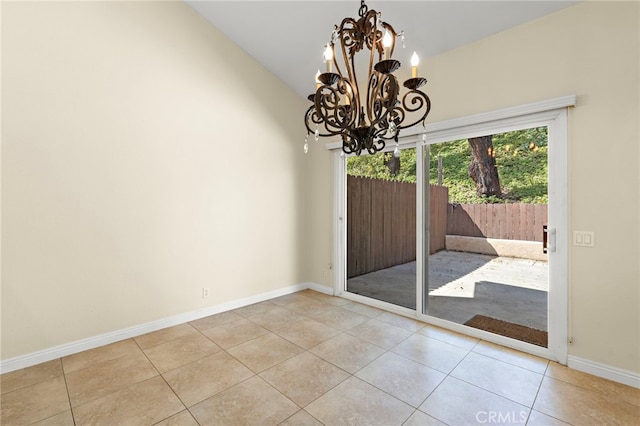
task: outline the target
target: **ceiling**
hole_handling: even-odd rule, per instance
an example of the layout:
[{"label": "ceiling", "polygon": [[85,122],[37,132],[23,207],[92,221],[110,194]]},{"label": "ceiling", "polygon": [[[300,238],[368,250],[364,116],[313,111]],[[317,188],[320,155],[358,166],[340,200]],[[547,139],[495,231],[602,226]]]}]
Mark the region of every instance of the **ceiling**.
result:
[{"label": "ceiling", "polygon": [[[317,70],[323,67],[322,56],[323,47],[329,40],[333,27],[347,17],[358,17],[359,0],[327,1],[252,1],[184,0],[189,5],[265,67],[303,97],[314,91],[314,78]],[[577,3],[576,1],[384,1],[369,0],[367,6],[382,13],[382,19],[392,25],[397,32],[406,31],[406,48],[404,52],[397,46],[394,57],[407,64],[412,51],[416,51],[422,59],[437,55]]]}]

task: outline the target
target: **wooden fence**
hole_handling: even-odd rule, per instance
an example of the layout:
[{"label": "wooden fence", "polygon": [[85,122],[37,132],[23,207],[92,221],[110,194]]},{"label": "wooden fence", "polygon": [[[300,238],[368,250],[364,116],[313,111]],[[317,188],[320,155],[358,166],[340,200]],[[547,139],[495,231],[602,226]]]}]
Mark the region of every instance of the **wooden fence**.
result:
[{"label": "wooden fence", "polygon": [[[347,274],[348,278],[416,260],[416,187],[414,183],[397,182],[358,177],[347,176]],[[431,253],[445,248],[445,239],[448,193],[447,187],[431,186],[430,214],[432,220],[430,229]]]},{"label": "wooden fence", "polygon": [[543,225],[547,225],[547,205],[537,204],[529,204],[511,203],[509,204],[449,204],[447,214],[447,234],[478,237],[518,240],[534,241],[543,242]]}]

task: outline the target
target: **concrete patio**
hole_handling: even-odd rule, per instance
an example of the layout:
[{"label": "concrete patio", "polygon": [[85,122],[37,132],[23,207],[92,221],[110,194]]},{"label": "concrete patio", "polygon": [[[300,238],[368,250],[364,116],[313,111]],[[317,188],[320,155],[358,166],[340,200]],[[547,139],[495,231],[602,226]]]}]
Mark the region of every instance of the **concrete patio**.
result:
[{"label": "concrete patio", "polygon": [[[428,276],[429,284],[428,315],[462,324],[478,314],[541,330],[547,330],[547,310],[548,266],[547,262],[443,250],[430,256],[429,272]],[[401,265],[351,278],[347,283],[347,291],[413,309],[415,310],[416,262]]]}]

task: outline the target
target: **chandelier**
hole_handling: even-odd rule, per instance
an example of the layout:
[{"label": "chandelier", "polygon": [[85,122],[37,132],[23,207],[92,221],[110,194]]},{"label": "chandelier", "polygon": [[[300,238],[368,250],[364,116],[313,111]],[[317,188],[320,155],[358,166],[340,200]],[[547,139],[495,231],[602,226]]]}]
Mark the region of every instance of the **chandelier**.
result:
[{"label": "chandelier", "polygon": [[[402,96],[398,80],[393,74],[402,65],[393,56],[398,36],[404,45],[404,32],[397,34],[391,25],[381,20],[381,14],[374,10],[369,10],[364,0],[360,0],[359,19],[346,17],[333,31],[330,42],[325,46],[324,57],[327,72],[316,74],[316,91],[307,97],[312,103],[305,115],[307,134],[305,141],[305,153],[308,149],[309,134],[314,134],[316,142],[320,137],[340,136],[342,140],[342,152],[359,155],[364,151],[373,154],[384,149],[386,141],[394,140],[396,144],[396,155],[400,155],[397,147],[400,130],[425,122],[431,106],[429,97],[420,89],[428,80],[417,75],[418,58],[414,51],[411,61],[413,75],[402,84],[406,89]],[[365,76],[367,85],[361,89],[358,81],[356,54],[362,51],[369,54],[368,72]],[[336,57],[336,46],[340,60]]]}]

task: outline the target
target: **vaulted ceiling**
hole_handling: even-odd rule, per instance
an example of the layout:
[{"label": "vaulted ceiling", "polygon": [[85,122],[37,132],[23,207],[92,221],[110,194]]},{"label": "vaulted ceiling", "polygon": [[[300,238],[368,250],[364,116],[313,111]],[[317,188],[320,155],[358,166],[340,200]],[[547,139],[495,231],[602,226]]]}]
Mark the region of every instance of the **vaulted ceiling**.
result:
[{"label": "vaulted ceiling", "polygon": [[[344,17],[357,17],[360,4],[357,0],[339,1],[239,1],[184,0],[194,9],[265,67],[276,75],[304,98],[314,90],[313,82],[317,69],[322,67],[322,49],[329,39],[334,25],[339,24]],[[382,13],[383,20],[392,24],[398,32],[404,30],[406,34],[406,62],[414,50],[423,58],[428,58],[527,22],[571,5],[578,1],[367,1],[367,6]],[[400,51],[395,58],[403,61]]]}]

